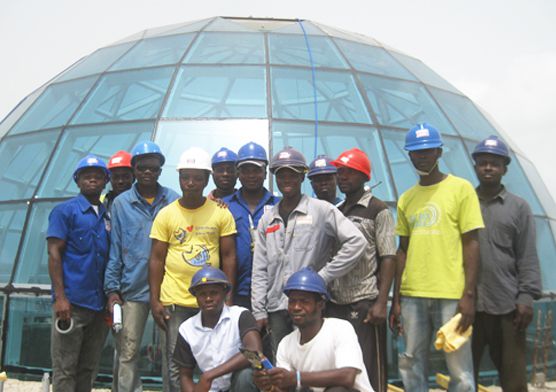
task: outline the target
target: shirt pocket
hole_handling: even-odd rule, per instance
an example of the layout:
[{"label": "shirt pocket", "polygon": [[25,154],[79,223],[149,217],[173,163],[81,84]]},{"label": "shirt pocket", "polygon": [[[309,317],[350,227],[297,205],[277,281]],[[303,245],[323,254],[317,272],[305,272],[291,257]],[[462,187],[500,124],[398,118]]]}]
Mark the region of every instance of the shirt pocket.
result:
[{"label": "shirt pocket", "polygon": [[88,254],[93,251],[94,247],[94,238],[95,234],[94,230],[89,228],[79,229],[74,230],[69,233],[69,238],[68,245],[71,247],[72,253],[80,255]]},{"label": "shirt pocket", "polygon": [[149,253],[151,240],[148,236],[144,229],[144,225],[130,225],[122,229],[122,252],[123,258],[127,261],[139,261],[139,259],[144,259],[149,257]]},{"label": "shirt pocket", "polygon": [[292,239],[294,250],[299,251],[307,251],[311,250],[314,246],[315,239],[313,235],[317,229],[311,225],[307,225],[305,224],[301,225],[297,224],[294,230]]}]

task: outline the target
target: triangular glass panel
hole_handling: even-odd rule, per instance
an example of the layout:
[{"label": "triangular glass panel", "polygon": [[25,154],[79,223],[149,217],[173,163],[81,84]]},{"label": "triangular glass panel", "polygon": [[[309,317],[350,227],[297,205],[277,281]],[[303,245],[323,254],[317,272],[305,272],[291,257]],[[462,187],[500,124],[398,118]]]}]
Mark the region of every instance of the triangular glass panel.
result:
[{"label": "triangular glass panel", "polygon": [[229,19],[220,17],[216,17],[204,30],[205,31],[240,32],[253,32],[254,30],[250,27],[238,23],[233,19]]},{"label": "triangular glass panel", "polygon": [[159,27],[147,30],[143,38],[148,38],[164,36],[193,32],[196,32],[203,29],[209,22],[216,18],[207,18],[205,19],[190,21],[185,23],[181,23]]}]

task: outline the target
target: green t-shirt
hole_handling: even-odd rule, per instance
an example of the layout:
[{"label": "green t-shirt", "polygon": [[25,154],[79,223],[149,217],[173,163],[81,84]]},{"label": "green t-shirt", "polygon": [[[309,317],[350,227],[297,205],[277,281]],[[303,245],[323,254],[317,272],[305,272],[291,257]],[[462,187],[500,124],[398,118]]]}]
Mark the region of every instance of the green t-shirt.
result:
[{"label": "green t-shirt", "polygon": [[463,265],[463,256],[461,234],[484,227],[477,195],[469,181],[450,175],[439,183],[429,186],[415,185],[403,194],[398,201],[398,219],[396,229],[396,235],[410,237],[405,268],[401,283],[401,294],[405,296],[431,298],[458,299],[462,296],[465,281]]}]

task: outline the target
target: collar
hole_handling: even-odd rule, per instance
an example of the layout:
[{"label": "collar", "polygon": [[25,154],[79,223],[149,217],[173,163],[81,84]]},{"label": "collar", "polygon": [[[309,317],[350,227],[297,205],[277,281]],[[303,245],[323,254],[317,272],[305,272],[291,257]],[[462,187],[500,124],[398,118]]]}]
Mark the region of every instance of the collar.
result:
[{"label": "collar", "polygon": [[[90,209],[93,210],[93,206],[92,205],[85,196],[81,193],[79,193],[77,197],[77,201],[80,208],[81,212],[85,212]],[[101,216],[105,213],[105,207],[101,202],[99,205],[99,209],[98,213],[100,217]]]},{"label": "collar", "polygon": [[[274,199],[275,198],[264,186],[263,188],[264,192],[263,196],[260,201],[259,200],[258,206],[262,205],[266,205],[269,201]],[[242,204],[247,205],[246,201],[242,195],[241,190],[243,188],[241,188],[237,190],[229,197],[232,199]]]},{"label": "collar", "polygon": [[219,325],[225,320],[231,319],[231,315],[229,307],[228,307],[225,303],[220,316],[220,317],[214,328],[210,328],[202,326],[202,311],[199,311],[198,313],[193,320],[193,325],[195,329],[202,331],[211,331],[218,328]]},{"label": "collar", "polygon": [[[130,202],[133,203],[139,203],[143,200],[145,200],[145,198],[141,196],[138,190],[137,183],[135,182],[132,186],[130,194]],[[156,204],[157,201],[163,197],[164,197],[166,191],[164,187],[162,187],[158,182],[157,185],[157,192],[155,198],[155,199],[152,205]]]},{"label": "collar", "polygon": [[[298,212],[304,215],[308,215],[308,207],[310,198],[306,195],[302,194],[301,198],[296,207],[291,211],[290,215],[295,212]],[[282,219],[279,213],[279,207],[283,200],[282,198],[279,203],[275,204],[272,209],[273,218],[280,217],[278,218]]]},{"label": "collar", "polygon": [[[478,192],[477,193],[479,199],[483,201],[487,201],[500,200],[503,204],[507,196],[507,191],[504,185],[502,185],[502,187],[498,194],[497,193],[494,197],[487,199],[483,198]],[[476,190],[477,192],[478,191],[479,187],[477,187]]]}]

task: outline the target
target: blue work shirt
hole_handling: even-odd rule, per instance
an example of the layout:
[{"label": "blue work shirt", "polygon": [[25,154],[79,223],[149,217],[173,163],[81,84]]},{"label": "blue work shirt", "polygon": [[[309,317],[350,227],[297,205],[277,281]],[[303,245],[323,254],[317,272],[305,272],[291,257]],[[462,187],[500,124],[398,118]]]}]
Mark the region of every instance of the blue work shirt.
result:
[{"label": "blue work shirt", "polygon": [[[105,267],[108,259],[109,247],[109,236],[110,224],[105,208],[101,203],[98,207],[98,216],[91,204],[83,195],[79,195],[54,207],[49,216],[49,224],[46,238],[57,238],[65,241],[65,249],[62,255],[62,265],[65,296],[71,304],[98,311],[104,308],[106,300],[103,290],[103,283]],[[54,300],[54,291],[52,295]]]},{"label": "blue work shirt", "polygon": [[180,197],[176,192],[166,187],[158,186],[157,195],[151,205],[139,194],[136,183],[131,188],[115,198],[111,207],[111,221],[112,225],[110,254],[104,280],[104,290],[107,295],[117,291],[125,301],[144,302],[149,302],[148,267],[152,241],[149,237],[152,224],[158,212],[164,207]]},{"label": "blue work shirt", "polygon": [[236,295],[247,296],[251,296],[251,278],[253,254],[252,253],[252,241],[251,230],[255,231],[259,221],[263,214],[266,210],[280,201],[279,197],[273,196],[266,188],[264,195],[259,202],[253,213],[250,212],[249,207],[242,195],[239,189],[231,195],[224,197],[223,200],[228,206],[235,220],[237,233],[235,237],[237,266]]}]

